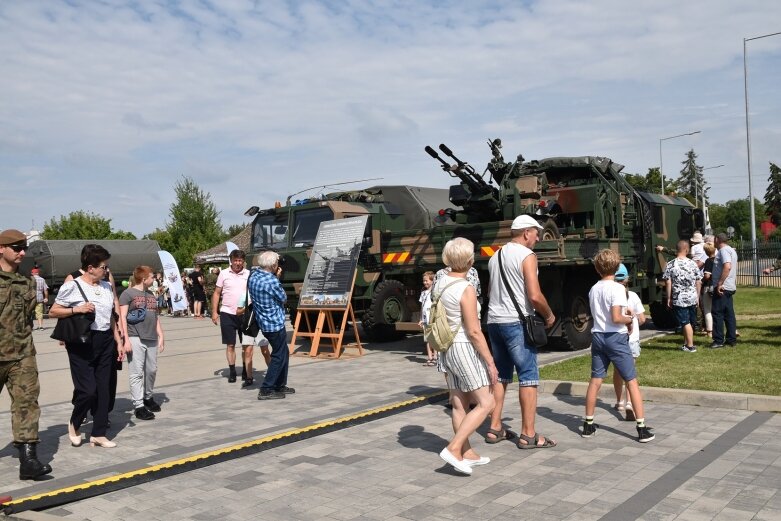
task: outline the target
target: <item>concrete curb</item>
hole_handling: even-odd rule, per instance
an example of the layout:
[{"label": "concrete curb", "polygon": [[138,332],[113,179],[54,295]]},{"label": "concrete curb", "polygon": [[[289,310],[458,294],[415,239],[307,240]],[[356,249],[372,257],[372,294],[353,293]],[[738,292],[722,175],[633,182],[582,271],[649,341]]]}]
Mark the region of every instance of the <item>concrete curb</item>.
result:
[{"label": "concrete curb", "polygon": [[[694,390],[661,388],[640,386],[644,400],[656,402],[730,409],[745,410],[765,412],[781,412],[781,397],[777,396],[733,393]],[[571,382],[548,380],[542,380],[538,390],[543,393],[584,397],[588,386],[587,382]],[[612,402],[615,398],[612,382],[602,384],[598,397]]]}]

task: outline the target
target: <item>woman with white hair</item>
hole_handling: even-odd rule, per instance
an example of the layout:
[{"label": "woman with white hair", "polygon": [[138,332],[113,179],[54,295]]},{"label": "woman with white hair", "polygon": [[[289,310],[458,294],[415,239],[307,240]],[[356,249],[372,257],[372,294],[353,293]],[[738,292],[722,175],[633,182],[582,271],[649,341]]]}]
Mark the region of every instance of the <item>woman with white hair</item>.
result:
[{"label": "woman with white hair", "polygon": [[[445,245],[442,255],[443,263],[450,268],[450,272],[438,280],[432,290],[432,297],[444,305],[448,322],[453,330],[458,329],[453,343],[442,355],[442,362],[446,371],[453,406],[452,417],[454,436],[439,456],[460,473],[471,475],[473,466],[490,463],[490,458],[479,456],[470,445],[469,436],[474,433],[494,407],[494,400],[489,387],[497,382],[497,370],[481,328],[478,316],[477,294],[474,287],[466,281],[466,276],[474,261],[474,244],[466,238],[454,238]],[[469,402],[477,404],[469,411]]]}]

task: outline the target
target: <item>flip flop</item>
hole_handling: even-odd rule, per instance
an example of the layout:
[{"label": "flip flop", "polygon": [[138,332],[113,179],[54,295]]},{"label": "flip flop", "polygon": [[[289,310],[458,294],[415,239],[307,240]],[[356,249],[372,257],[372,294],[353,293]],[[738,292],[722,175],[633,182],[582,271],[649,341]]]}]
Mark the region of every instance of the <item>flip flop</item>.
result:
[{"label": "flip flop", "polygon": [[[538,433],[535,433],[533,437],[528,436],[521,434],[517,443],[516,443],[519,449],[536,449],[551,448],[556,446],[558,444],[553,440],[545,437],[545,442],[540,445],[539,442],[540,437]],[[521,440],[525,441],[527,443],[521,443]]]},{"label": "flip flop", "polygon": [[[515,439],[518,435],[514,432],[508,429],[496,430],[489,428],[484,436],[485,442],[489,444],[495,444],[501,441],[511,441]],[[492,438],[487,435],[491,433],[494,437]]]}]

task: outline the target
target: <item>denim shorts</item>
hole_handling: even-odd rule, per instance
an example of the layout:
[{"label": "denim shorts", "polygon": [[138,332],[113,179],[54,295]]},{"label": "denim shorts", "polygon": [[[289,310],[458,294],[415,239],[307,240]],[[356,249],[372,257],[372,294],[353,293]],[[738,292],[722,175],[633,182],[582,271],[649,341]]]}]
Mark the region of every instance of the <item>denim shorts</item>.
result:
[{"label": "denim shorts", "polygon": [[606,333],[592,332],[592,370],[591,374],[592,378],[604,378],[607,374],[608,366],[612,363],[624,381],[630,381],[636,378],[636,371],[633,357],[629,345],[629,334],[616,332]]},{"label": "denim shorts", "polygon": [[696,306],[693,305],[685,307],[673,306],[673,311],[678,324],[682,327],[689,324],[694,326],[697,322],[696,314],[697,316]]},{"label": "denim shorts", "polygon": [[513,370],[517,371],[520,387],[539,386],[539,371],[537,361],[537,348],[526,343],[523,326],[520,321],[513,323],[488,323],[488,330],[493,358],[498,371],[498,378],[501,383],[511,383],[513,376]]}]

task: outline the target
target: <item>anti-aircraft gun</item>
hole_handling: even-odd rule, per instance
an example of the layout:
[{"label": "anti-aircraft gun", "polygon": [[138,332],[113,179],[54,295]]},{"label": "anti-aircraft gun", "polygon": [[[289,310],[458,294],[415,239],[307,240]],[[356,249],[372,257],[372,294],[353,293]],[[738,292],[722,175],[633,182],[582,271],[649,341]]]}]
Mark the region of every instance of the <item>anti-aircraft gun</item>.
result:
[{"label": "anti-aircraft gun", "polygon": [[444,159],[430,146],[425,146],[425,151],[433,158],[439,161],[442,169],[452,177],[460,179],[461,183],[457,185],[452,185],[449,190],[449,200],[453,205],[462,207],[465,211],[480,220],[488,220],[496,216],[498,209],[498,190],[485,181],[481,176],[477,174],[472,166],[456,157],[450,149],[444,144],[440,144],[439,149],[447,156],[456,162],[452,165]]}]

